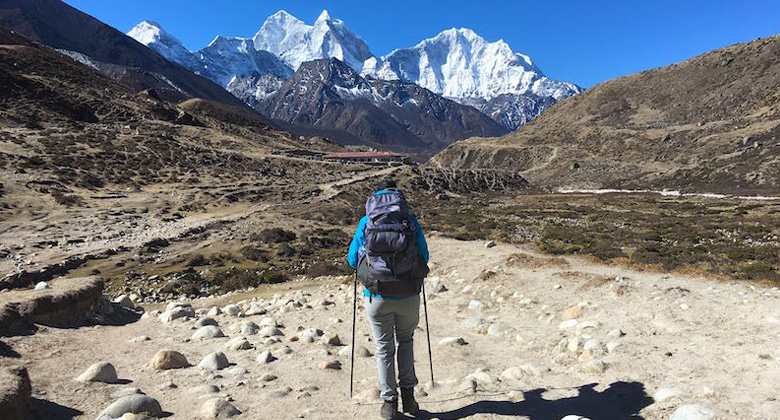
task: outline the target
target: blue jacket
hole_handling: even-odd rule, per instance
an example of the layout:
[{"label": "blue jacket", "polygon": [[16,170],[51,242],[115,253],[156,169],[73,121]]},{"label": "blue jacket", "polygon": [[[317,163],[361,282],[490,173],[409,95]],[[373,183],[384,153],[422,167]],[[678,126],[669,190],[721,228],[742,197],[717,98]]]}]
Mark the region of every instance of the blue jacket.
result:
[{"label": "blue jacket", "polygon": [[[355,270],[361,257],[365,254],[365,232],[368,220],[367,216],[363,216],[360,220],[350,246],[347,258],[350,266]],[[427,263],[429,260],[429,252],[426,240],[424,236],[424,232],[415,216],[410,214],[411,223],[412,221],[416,235],[415,239],[417,247]],[[384,194],[390,192],[389,190],[379,190],[374,195]],[[364,289],[364,295],[368,297],[370,293],[368,289]],[[373,298],[381,298],[381,296],[374,295]]]}]

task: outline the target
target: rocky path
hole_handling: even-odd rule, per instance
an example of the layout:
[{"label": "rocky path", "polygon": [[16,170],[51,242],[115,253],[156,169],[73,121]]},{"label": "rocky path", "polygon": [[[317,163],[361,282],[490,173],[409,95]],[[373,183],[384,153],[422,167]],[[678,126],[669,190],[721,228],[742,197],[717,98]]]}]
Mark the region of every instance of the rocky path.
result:
[{"label": "rocky path", "polygon": [[[480,242],[465,242],[432,236],[432,273],[427,284],[436,387],[431,388],[424,328],[418,331],[416,345],[419,397],[426,418],[455,419],[515,418],[536,420],[617,419],[770,419],[780,410],[777,392],[780,382],[780,290],[742,283],[718,281],[697,277],[630,270],[571,257],[549,257],[532,249],[500,244],[489,248]],[[325,278],[309,288],[294,283],[183,304],[170,304],[161,314],[151,309],[140,321],[120,327],[99,326],[72,330],[43,329],[35,335],[3,339],[21,358],[0,360],[27,365],[33,387],[37,413],[44,418],[96,418],[117,399],[142,391],[175,420],[234,415],[239,419],[322,419],[379,418],[374,353],[363,309],[358,314],[355,398],[349,401],[349,342],[351,331],[352,289],[348,278]],[[148,397],[134,396],[135,403],[157,409]],[[184,361],[165,349],[181,353],[190,367],[166,369]],[[117,377],[104,365],[88,368],[98,362],[110,362]],[[115,383],[88,382],[99,377]],[[107,414],[122,412],[115,405]]]}]

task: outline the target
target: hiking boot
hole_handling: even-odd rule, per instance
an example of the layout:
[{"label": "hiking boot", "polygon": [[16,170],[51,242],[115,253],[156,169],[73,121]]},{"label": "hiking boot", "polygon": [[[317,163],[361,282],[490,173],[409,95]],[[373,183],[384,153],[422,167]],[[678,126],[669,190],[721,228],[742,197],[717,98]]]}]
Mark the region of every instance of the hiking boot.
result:
[{"label": "hiking boot", "polygon": [[411,415],[416,416],[419,412],[419,406],[415,399],[414,394],[414,388],[401,388],[401,392],[403,412]]},{"label": "hiking boot", "polygon": [[387,420],[391,420],[395,419],[398,414],[398,403],[397,398],[396,400],[384,401],[380,411],[380,415],[382,419]]}]

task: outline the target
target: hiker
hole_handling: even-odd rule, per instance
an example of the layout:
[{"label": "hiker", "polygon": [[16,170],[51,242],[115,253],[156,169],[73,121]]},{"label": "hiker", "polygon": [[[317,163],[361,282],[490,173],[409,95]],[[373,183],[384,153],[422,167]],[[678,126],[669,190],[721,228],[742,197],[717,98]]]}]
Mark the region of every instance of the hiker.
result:
[{"label": "hiker", "polygon": [[361,218],[349,249],[348,262],[356,272],[364,287],[365,307],[376,345],[376,356],[381,397],[384,402],[379,413],[383,419],[393,419],[398,413],[398,395],[395,374],[395,357],[397,340],[398,380],[401,390],[402,409],[406,413],[415,415],[420,411],[414,396],[414,388],[418,383],[414,368],[413,335],[419,321],[420,295],[423,280],[428,273],[429,252],[422,228],[414,215],[410,213],[406,199],[393,180],[384,180],[379,185],[379,190],[366,201],[366,215]]}]

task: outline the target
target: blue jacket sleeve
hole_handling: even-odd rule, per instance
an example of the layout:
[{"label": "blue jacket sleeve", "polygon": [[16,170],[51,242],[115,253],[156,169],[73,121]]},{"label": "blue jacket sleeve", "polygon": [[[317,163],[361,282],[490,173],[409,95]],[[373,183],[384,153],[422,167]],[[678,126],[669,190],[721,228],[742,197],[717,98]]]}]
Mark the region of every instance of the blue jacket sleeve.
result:
[{"label": "blue jacket sleeve", "polygon": [[365,216],[361,218],[355,233],[350,245],[347,258],[350,266],[354,269],[356,269],[358,264],[361,251],[364,247],[365,243],[365,228],[367,224],[367,217]]},{"label": "blue jacket sleeve", "polygon": [[426,239],[425,238],[423,230],[418,221],[416,217],[412,215],[411,218],[415,228],[416,236],[416,244],[419,250],[425,259],[426,263],[429,261],[429,252]]}]

